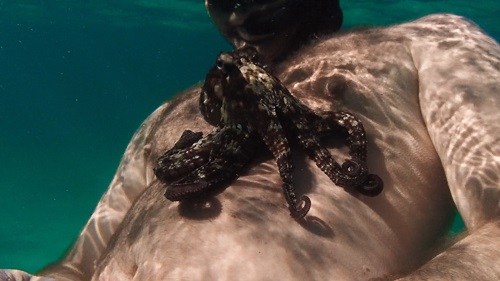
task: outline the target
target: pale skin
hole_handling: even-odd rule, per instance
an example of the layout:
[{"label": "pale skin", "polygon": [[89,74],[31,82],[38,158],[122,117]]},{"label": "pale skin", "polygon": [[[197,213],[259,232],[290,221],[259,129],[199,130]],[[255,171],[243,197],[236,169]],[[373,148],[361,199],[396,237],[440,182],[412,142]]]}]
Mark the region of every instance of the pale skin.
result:
[{"label": "pale skin", "polygon": [[[500,280],[500,205],[500,46],[472,23],[460,17],[449,15],[434,15],[409,23],[382,29],[374,29],[327,36],[310,43],[275,67],[274,73],[294,95],[314,110],[348,110],[360,118],[367,132],[369,169],[384,180],[384,191],[376,197],[349,194],[337,187],[298,149],[294,149],[294,185],[299,194],[307,194],[314,203],[304,220],[297,221],[290,217],[281,189],[281,181],[274,161],[268,158],[258,161],[220,194],[206,199],[205,203],[171,202],[164,198],[165,187],[153,176],[153,168],[158,157],[175,143],[185,129],[207,133],[213,128],[204,121],[198,109],[198,87],[186,91],[154,112],[133,137],[115,177],[71,251],[63,260],[33,277],[21,271],[0,271],[0,280],[45,280],[43,276],[62,280]],[[461,240],[449,242],[445,239],[456,205],[468,229]],[[342,155],[332,151],[336,158],[343,159]]]}]

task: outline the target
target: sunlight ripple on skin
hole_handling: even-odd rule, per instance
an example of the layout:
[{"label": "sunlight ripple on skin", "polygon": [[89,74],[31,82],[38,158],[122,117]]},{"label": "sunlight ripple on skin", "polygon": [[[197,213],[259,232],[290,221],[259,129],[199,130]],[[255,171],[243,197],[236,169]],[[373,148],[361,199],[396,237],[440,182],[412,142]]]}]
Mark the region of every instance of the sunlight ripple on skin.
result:
[{"label": "sunlight ripple on skin", "polygon": [[[497,238],[500,234],[499,212],[500,186],[500,123],[499,116],[500,46],[470,21],[454,15],[432,15],[412,22],[385,28],[369,29],[329,35],[313,41],[277,65],[272,71],[296,97],[315,110],[341,110],[347,108],[363,122],[367,135],[370,171],[384,179],[384,191],[377,197],[354,196],[339,189],[312,163],[302,154],[295,155],[294,178],[298,194],[308,193],[314,203],[304,222],[296,222],[289,215],[281,194],[281,181],[272,159],[257,163],[219,195],[207,198],[204,203],[194,202],[171,203],[163,198],[164,186],[154,179],[152,172],[157,158],[175,143],[186,128],[207,133],[212,129],[203,119],[198,109],[198,87],[191,88],[162,106],[149,117],[132,139],[110,188],[105,194],[69,255],[56,265],[39,274],[63,280],[124,280],[357,280],[434,280],[498,280],[500,276],[497,266],[500,262],[500,246]],[[435,257],[434,249],[444,239],[455,210],[454,200],[470,231],[467,237]],[[335,158],[344,159],[347,154],[342,151],[331,151]]]}]

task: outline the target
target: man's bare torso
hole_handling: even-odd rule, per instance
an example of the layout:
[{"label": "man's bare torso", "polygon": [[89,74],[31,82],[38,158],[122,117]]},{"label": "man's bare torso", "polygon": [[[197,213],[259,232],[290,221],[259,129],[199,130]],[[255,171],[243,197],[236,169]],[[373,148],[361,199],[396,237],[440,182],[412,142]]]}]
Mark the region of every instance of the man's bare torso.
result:
[{"label": "man's bare torso", "polygon": [[[473,197],[467,188],[472,174],[477,188],[497,183],[491,199],[493,208],[498,199],[498,178],[500,149],[494,140],[481,139],[477,134],[500,135],[498,116],[491,113],[500,106],[500,47],[471,23],[459,17],[448,15],[435,15],[413,22],[388,28],[363,30],[333,35],[316,40],[288,58],[274,69],[274,74],[305,104],[316,110],[348,110],[361,119],[367,132],[370,171],[384,179],[384,192],[373,198],[350,194],[337,187],[298,149],[294,149],[294,184],[300,194],[307,194],[313,202],[311,209],[302,223],[291,218],[282,195],[280,178],[274,160],[258,162],[221,193],[201,203],[168,201],[162,196],[166,188],[153,177],[153,167],[157,158],[174,144],[185,129],[207,133],[211,128],[203,119],[198,109],[198,87],[188,90],[155,111],[136,134],[128,148],[110,189],[102,198],[94,214],[71,252],[61,263],[46,271],[54,276],[63,276],[63,267],[84,279],[101,280],[365,280],[403,276],[418,268],[433,257],[434,251],[444,239],[455,210],[452,195],[469,227],[474,228],[488,221],[488,213],[472,210],[475,200],[465,202],[463,198]],[[460,138],[469,148],[454,144]],[[348,158],[333,151],[337,159]],[[465,174],[470,170],[484,173]],[[469,147],[481,146],[479,151]]]}]

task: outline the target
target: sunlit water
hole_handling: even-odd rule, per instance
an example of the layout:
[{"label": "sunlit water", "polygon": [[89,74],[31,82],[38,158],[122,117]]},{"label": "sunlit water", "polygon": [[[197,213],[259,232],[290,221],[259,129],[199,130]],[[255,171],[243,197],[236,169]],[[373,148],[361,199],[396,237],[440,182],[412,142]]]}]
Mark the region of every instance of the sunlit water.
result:
[{"label": "sunlit water", "polygon": [[[0,226],[0,268],[18,268],[33,272],[56,260],[69,248],[93,210],[98,200],[111,180],[125,147],[138,126],[157,106],[177,92],[201,80],[219,51],[230,48],[214,28],[204,10],[203,1],[188,0],[178,1],[123,1],[119,4],[103,1],[91,6],[85,1],[66,1],[62,4],[42,5],[36,0],[0,1],[0,204],[2,220]],[[386,25],[411,20],[430,13],[449,12],[469,17],[496,39],[500,40],[500,2],[492,0],[478,2],[464,1],[399,1],[342,1],[345,18],[344,27],[376,25]],[[457,218],[452,234],[462,229],[461,221]]]}]

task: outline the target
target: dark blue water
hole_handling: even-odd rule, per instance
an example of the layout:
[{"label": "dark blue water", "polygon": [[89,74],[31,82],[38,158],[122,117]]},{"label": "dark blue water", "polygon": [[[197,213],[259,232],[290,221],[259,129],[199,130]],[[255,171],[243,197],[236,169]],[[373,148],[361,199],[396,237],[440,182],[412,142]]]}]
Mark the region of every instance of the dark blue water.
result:
[{"label": "dark blue water", "polygon": [[[137,127],[160,104],[177,92],[203,79],[218,52],[230,48],[211,24],[204,11],[203,1],[186,0],[168,4],[163,1],[124,1],[120,5],[103,1],[98,5],[72,1],[50,6],[40,4],[36,1],[0,1],[0,206],[2,214],[0,229],[0,268],[20,268],[32,272],[59,258],[75,239],[111,180],[125,148]],[[345,17],[345,27],[364,25],[384,25],[411,20],[434,12],[452,12],[472,18],[499,41],[500,27],[497,18],[500,13],[499,1],[481,1],[481,8],[469,1],[379,1],[342,1]],[[458,218],[454,232],[462,228]]]}]

